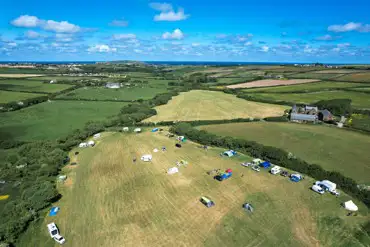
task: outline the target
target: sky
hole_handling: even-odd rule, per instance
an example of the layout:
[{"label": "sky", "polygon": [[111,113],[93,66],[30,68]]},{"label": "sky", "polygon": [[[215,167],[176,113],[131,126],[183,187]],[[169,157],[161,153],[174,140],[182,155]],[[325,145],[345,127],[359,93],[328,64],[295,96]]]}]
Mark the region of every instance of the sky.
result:
[{"label": "sky", "polygon": [[247,62],[301,62],[346,63],[370,63],[370,0],[313,0],[309,1],[275,0],[254,1],[242,0],[217,1],[203,0],[152,1],[142,0],[108,0],[102,1],[92,0],[88,1],[74,0],[53,1],[39,0],[19,0],[15,1],[2,1],[0,12],[0,61],[101,61],[124,60],[159,61],[224,61]]}]

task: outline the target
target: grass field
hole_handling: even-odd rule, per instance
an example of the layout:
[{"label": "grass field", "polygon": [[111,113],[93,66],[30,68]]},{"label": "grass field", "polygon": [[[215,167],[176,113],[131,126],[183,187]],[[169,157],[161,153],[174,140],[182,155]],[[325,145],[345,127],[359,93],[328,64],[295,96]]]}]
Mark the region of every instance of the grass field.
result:
[{"label": "grass field", "polygon": [[0,89],[0,104],[2,103],[6,103],[14,101],[21,101],[27,99],[33,98],[44,95],[42,94],[28,93],[20,92],[2,91]]},{"label": "grass field", "polygon": [[350,88],[363,86],[367,86],[367,84],[363,83],[338,82],[335,82],[331,81],[329,82],[321,82],[305,84],[293,85],[287,86],[283,86],[271,87],[261,88],[245,89],[242,91],[247,92],[258,92],[275,93],[296,92],[313,92],[317,91],[334,89],[345,88]]},{"label": "grass field", "polygon": [[345,69],[327,69],[329,70],[315,71],[314,73],[324,74],[329,73],[329,74],[334,73],[338,74],[342,74],[359,73],[364,71],[362,70]]},{"label": "grass field", "polygon": [[70,133],[74,130],[83,127],[87,121],[94,121],[105,120],[109,117],[118,114],[119,110],[127,103],[115,102],[91,102],[69,101],[60,101],[46,102],[12,112],[1,113],[0,124],[0,131],[12,134],[12,138],[19,140],[54,140]]},{"label": "grass field", "polygon": [[43,75],[35,74],[0,74],[0,78],[19,78],[34,77],[38,77]]},{"label": "grass field", "polygon": [[358,92],[338,91],[324,91],[326,92],[302,93],[283,94],[277,93],[254,93],[253,96],[259,98],[274,100],[279,101],[286,101],[305,104],[308,104],[316,102],[320,100],[335,99],[352,99],[352,106],[356,108],[360,108],[369,109],[370,107],[370,99],[369,94],[365,93]]},{"label": "grass field", "polygon": [[317,82],[319,80],[307,79],[291,79],[287,80],[273,79],[265,79],[261,80],[258,80],[244,83],[227,86],[227,88],[235,89],[244,88],[254,88],[263,87],[276,86],[291,85],[309,83]]},{"label": "grass field", "polygon": [[[63,76],[57,75],[53,76],[51,75],[47,75],[49,76],[45,76],[34,78],[28,78],[31,80],[46,81],[50,82],[52,80],[59,82],[57,81],[69,81],[82,80],[86,80],[101,79],[101,77],[85,76]],[[107,79],[108,81],[108,78]]]},{"label": "grass field", "polygon": [[193,91],[182,93],[171,100],[165,105],[159,106],[155,108],[158,114],[144,121],[149,122],[169,121],[182,120],[209,120],[222,119],[245,118],[251,117],[256,118],[261,118],[269,116],[281,116],[287,107],[283,106],[253,102],[238,98],[236,96],[220,92],[196,90]]},{"label": "grass field", "polygon": [[[330,73],[322,73],[312,72],[308,72],[306,73],[297,73],[289,75],[287,76],[290,78],[308,79],[317,79],[322,80],[335,78],[340,76],[344,74]],[[345,81],[344,79],[343,81]]]},{"label": "grass field", "polygon": [[218,125],[201,126],[200,128],[217,134],[237,137],[255,141],[265,145],[281,148],[308,162],[320,165],[327,170],[338,171],[345,175],[350,177],[361,183],[365,183],[370,185],[370,165],[368,161],[368,148],[370,145],[370,137],[356,132],[347,131],[333,127],[287,123],[275,123],[269,122],[261,123],[257,122],[255,123],[237,123]]},{"label": "grass field", "polygon": [[13,91],[29,91],[36,92],[53,93],[61,91],[69,88],[73,86],[71,85],[59,84],[47,84],[42,82],[42,80],[29,80],[25,79],[23,80],[7,79],[5,79],[0,80],[0,89],[12,90]]},{"label": "grass field", "polygon": [[365,92],[370,92],[370,87],[364,87],[362,88],[352,88],[350,89],[354,91]]},{"label": "grass field", "polygon": [[217,78],[217,82],[213,83],[208,83],[214,85],[224,84],[228,84],[241,83],[245,82],[245,80],[251,80],[255,78],[256,77],[252,75],[249,77],[245,77],[241,78],[237,77],[223,78]]},{"label": "grass field", "polygon": [[[46,224],[53,221],[57,224],[66,241],[65,246],[113,247],[122,245],[129,246],[262,246],[365,246],[354,239],[352,230],[366,219],[368,212],[360,202],[360,214],[356,217],[345,217],[346,211],[338,204],[348,198],[345,194],[338,198],[328,194],[322,196],[309,190],[312,180],[308,178],[299,183],[292,183],[287,178],[271,175],[264,171],[256,173],[239,165],[241,161],[251,160],[243,155],[236,158],[220,158],[218,154],[222,150],[211,148],[207,152],[190,142],[185,143],[181,149],[174,149],[175,140],[160,134],[147,132],[138,135],[115,133],[104,133],[101,141],[93,148],[78,150],[81,154],[71,159],[79,164],[74,167],[64,167],[63,172],[69,177],[64,184],[60,184],[59,189],[64,197],[55,205],[61,208],[57,216],[46,218],[37,231],[25,235],[17,246],[54,246],[47,232]],[[233,176],[226,181],[218,182],[205,173],[214,168],[233,168]],[[167,146],[167,152],[153,153],[153,161],[149,163],[138,161],[134,164],[131,159],[151,152],[154,147]],[[165,171],[182,158],[189,162],[188,167],[180,167],[179,174],[167,175]],[[201,196],[208,196],[217,204],[209,209],[198,201]],[[243,211],[242,204],[246,202],[252,203],[255,209],[253,213]]]},{"label": "grass field", "polygon": [[368,73],[359,73],[346,75],[336,78],[336,80],[345,81],[362,82],[370,82],[370,72],[366,72]]}]

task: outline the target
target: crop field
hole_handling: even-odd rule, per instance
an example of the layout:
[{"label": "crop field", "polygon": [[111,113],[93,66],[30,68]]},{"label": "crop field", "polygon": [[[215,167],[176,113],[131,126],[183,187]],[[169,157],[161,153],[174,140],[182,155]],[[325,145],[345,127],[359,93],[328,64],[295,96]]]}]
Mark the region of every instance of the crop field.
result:
[{"label": "crop field", "polygon": [[329,70],[315,71],[314,73],[324,74],[329,73],[329,74],[333,73],[342,74],[359,73],[364,71],[362,70],[345,69],[327,69]]},{"label": "crop field", "polygon": [[28,91],[44,93],[53,93],[61,91],[69,88],[73,86],[72,85],[60,84],[47,84],[42,82],[42,80],[39,81],[35,80],[29,80],[25,79],[21,80],[17,79],[1,79],[0,82],[0,89],[15,91]]},{"label": "crop field", "polygon": [[118,114],[119,110],[127,103],[115,102],[97,102],[65,101],[57,100],[59,101],[46,102],[12,112],[1,113],[0,124],[0,132],[12,133],[12,138],[19,140],[54,140],[70,133],[74,130],[83,127],[87,121],[103,121],[114,115]]},{"label": "crop field", "polygon": [[266,87],[272,86],[289,85],[299,84],[316,82],[319,80],[307,79],[297,79],[283,80],[265,79],[263,80],[258,80],[244,83],[233,85],[228,86],[226,87],[234,89],[241,88],[247,88]]},{"label": "crop field", "polygon": [[[307,73],[297,73],[288,75],[289,78],[309,79],[317,79],[321,80],[330,79],[336,78],[341,76],[345,74],[329,73],[323,73],[309,72]],[[347,81],[345,80],[340,80],[343,81]]]},{"label": "crop field", "polygon": [[89,87],[85,88],[80,88],[78,89],[63,95],[59,95],[58,98],[69,99],[78,99],[111,100],[126,100],[128,101],[142,99],[149,99],[153,98],[156,94],[167,92],[166,88],[145,87],[143,88],[139,87],[125,88],[115,89],[111,89],[100,87]]},{"label": "crop field", "polygon": [[27,99],[38,97],[38,96],[42,96],[44,94],[26,93],[22,92],[18,92],[4,91],[0,90],[0,104],[2,103],[6,103],[14,101],[21,101]]},{"label": "crop field", "polygon": [[[370,185],[370,165],[368,162],[368,148],[370,145],[370,137],[356,132],[347,131],[334,127],[289,123],[256,122],[252,123],[236,123],[217,125],[200,126],[200,128],[216,134],[235,137],[255,141],[262,144],[277,147],[293,153],[295,156],[313,164],[317,164],[328,170],[334,171],[338,171],[347,176],[352,178],[358,182]],[[348,147],[352,149],[348,153]]]},{"label": "crop field", "polygon": [[248,93],[249,92],[256,92],[277,93],[299,92],[312,92],[324,90],[329,90],[345,88],[354,88],[355,91],[356,89],[355,87],[367,86],[369,85],[365,83],[361,83],[339,82],[335,82],[331,81],[327,82],[323,81],[324,82],[320,82],[305,84],[301,84],[288,86],[284,86],[270,87],[262,88],[244,89],[243,91]]},{"label": "crop field", "polygon": [[247,77],[240,78],[238,77],[220,78],[217,78],[217,82],[207,83],[210,85],[224,85],[230,84],[246,82],[244,81],[247,80],[251,79],[251,80],[255,78],[255,76],[250,76],[249,78]]},{"label": "crop field", "polygon": [[157,111],[157,115],[151,117],[144,121],[148,122],[171,121],[186,120],[184,121],[197,120],[210,120],[221,119],[244,118],[252,117],[255,118],[263,118],[269,116],[281,116],[287,107],[278,105],[268,104],[249,101],[235,97],[236,96],[220,92],[196,90],[193,91],[182,93],[178,96],[174,97],[165,105],[159,106],[155,108]]},{"label": "crop field", "polygon": [[[78,165],[74,167],[66,166],[63,171],[68,177],[65,183],[58,186],[63,196],[56,206],[62,208],[56,217],[47,217],[38,232],[39,237],[33,236],[29,239],[23,238],[24,246],[54,246],[53,241],[47,235],[46,224],[53,221],[57,224],[66,241],[65,246],[108,246],[139,246],[286,246],[364,246],[355,239],[353,233],[357,226],[366,218],[367,211],[361,203],[358,217],[345,217],[346,211],[338,205],[349,196],[343,195],[338,198],[328,194],[322,196],[308,189],[314,180],[308,178],[299,183],[292,183],[287,178],[271,175],[264,171],[258,173],[239,165],[241,161],[252,160],[244,155],[234,158],[220,158],[218,154],[223,150],[214,148],[204,152],[196,143],[186,142],[180,150],[174,147],[175,141],[158,133],[145,132],[139,135],[116,133],[104,133],[101,140],[94,148],[77,149],[81,154],[72,158]],[[233,176],[226,181],[218,182],[205,172],[217,168],[222,169],[233,168]],[[140,160],[140,156],[152,152],[153,148],[167,146],[167,151],[154,153],[152,162],[145,163]],[[173,175],[167,175],[166,171],[181,159],[188,161],[188,165],[179,168],[180,172]],[[215,206],[209,209],[199,202],[200,196],[207,196],[215,202]],[[242,210],[242,204],[246,202],[251,203],[256,210],[252,213]],[[132,157],[138,157],[138,161],[133,164]]]},{"label": "crop field", "polygon": [[356,108],[370,109],[370,98],[368,93],[343,91],[326,91],[324,92],[302,93],[280,94],[282,93],[253,93],[253,97],[267,99],[277,101],[285,101],[306,104],[314,103],[320,100],[337,99],[352,99],[352,106]]},{"label": "crop field", "polygon": [[366,72],[368,73],[361,73],[345,75],[340,77],[336,78],[336,80],[346,81],[361,82],[370,82],[370,72]]}]

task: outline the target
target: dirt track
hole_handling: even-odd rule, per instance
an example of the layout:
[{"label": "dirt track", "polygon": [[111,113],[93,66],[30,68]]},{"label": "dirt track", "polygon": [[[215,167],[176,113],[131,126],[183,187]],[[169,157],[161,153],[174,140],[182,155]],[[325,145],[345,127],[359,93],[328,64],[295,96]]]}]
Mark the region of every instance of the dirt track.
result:
[{"label": "dirt track", "polygon": [[265,87],[271,86],[290,85],[316,82],[320,80],[310,79],[298,79],[284,80],[280,80],[266,79],[264,80],[260,80],[249,82],[233,85],[227,86],[227,88],[234,88],[232,89],[239,88],[246,88]]}]

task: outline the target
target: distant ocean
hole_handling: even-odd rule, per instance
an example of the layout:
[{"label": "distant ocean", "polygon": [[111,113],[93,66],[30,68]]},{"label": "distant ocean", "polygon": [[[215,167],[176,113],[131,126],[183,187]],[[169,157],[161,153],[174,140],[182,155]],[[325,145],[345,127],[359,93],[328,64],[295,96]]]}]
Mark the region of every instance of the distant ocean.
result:
[{"label": "distant ocean", "polygon": [[[285,62],[286,63],[278,62],[225,62],[219,61],[221,62],[209,61],[138,61],[144,63],[156,65],[198,65],[221,66],[227,66],[250,65],[282,65],[305,64],[309,63],[305,63]],[[56,64],[54,65],[61,64],[93,64],[98,63],[109,62],[111,61],[0,61],[0,63],[22,63],[45,64]],[[345,64],[324,63],[330,65],[347,65]],[[115,60],[110,62],[116,62]],[[131,61],[126,61],[129,62]]]}]

